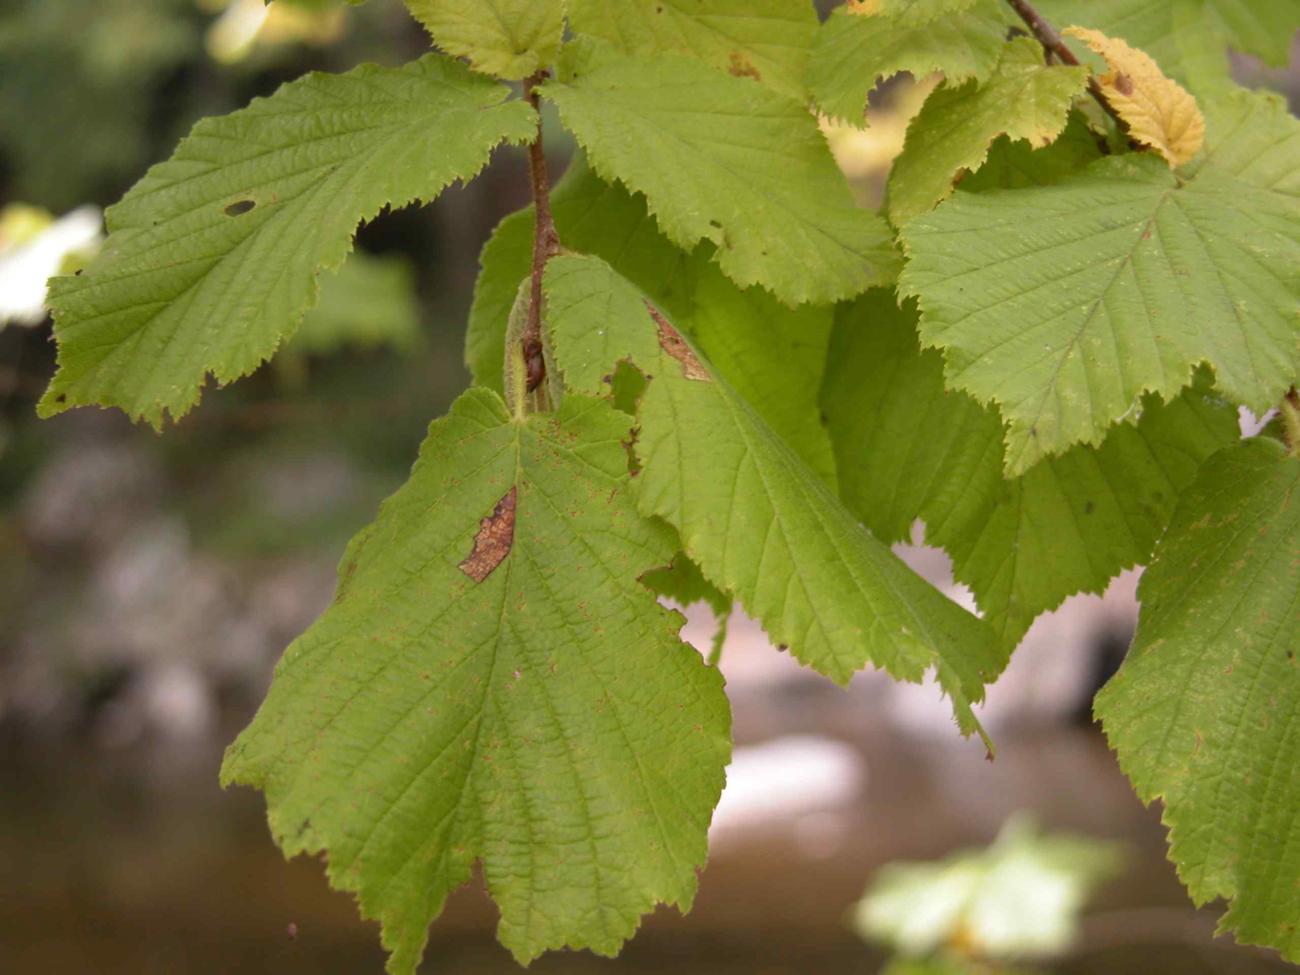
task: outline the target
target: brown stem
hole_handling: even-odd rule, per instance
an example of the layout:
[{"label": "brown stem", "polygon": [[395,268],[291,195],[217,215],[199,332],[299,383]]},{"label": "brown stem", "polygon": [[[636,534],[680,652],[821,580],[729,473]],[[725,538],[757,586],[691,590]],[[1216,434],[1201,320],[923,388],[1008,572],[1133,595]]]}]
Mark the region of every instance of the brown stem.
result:
[{"label": "brown stem", "polygon": [[[1077,66],[1081,63],[1052,24],[1047,21],[1028,0],[1008,0],[1009,4],[1021,18],[1047,53],[1049,62],[1053,55],[1066,65]],[[1119,125],[1122,131],[1127,132],[1127,125],[1108,100],[1095,78],[1090,78],[1088,83],[1090,92],[1100,105]]]},{"label": "brown stem", "polygon": [[1281,417],[1283,438],[1292,455],[1300,457],[1300,392],[1293,386],[1284,398],[1279,410]]},{"label": "brown stem", "polygon": [[532,393],[543,383],[546,371],[542,338],[543,276],[547,261],[560,252],[560,241],[555,225],[550,203],[550,187],[542,133],[539,96],[536,88],[548,77],[544,68],[524,81],[524,96],[538,113],[538,125],[536,138],[529,146],[530,171],[535,212],[535,231],[532,257],[530,302],[522,340],[527,379],[527,392]]},{"label": "brown stem", "polygon": [[1033,35],[1046,50],[1061,60],[1064,64],[1076,66],[1080,63],[1074,54],[1065,43],[1058,31],[1038,13],[1036,9],[1026,0],[1008,0],[1008,2],[1029,28]]}]

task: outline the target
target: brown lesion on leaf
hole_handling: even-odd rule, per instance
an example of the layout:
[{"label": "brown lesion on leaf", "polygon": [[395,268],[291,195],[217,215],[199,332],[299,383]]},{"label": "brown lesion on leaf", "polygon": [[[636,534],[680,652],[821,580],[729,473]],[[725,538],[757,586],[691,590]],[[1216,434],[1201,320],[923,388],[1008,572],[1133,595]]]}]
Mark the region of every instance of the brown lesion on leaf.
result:
[{"label": "brown lesion on leaf", "polygon": [[513,547],[517,500],[517,487],[512,487],[497,503],[491,515],[483,519],[475,536],[474,545],[470,555],[458,565],[459,569],[477,583],[484,582],[509,555]]},{"label": "brown lesion on leaf", "polygon": [[666,320],[654,306],[647,302],[646,306],[657,327],[659,343],[664,352],[681,364],[684,376],[688,379],[700,381],[711,381],[711,376],[690,347],[673,325]]},{"label": "brown lesion on leaf", "polygon": [[737,77],[748,77],[758,81],[762,80],[761,74],[754,64],[739,51],[734,51],[730,53],[729,64],[729,73]]}]

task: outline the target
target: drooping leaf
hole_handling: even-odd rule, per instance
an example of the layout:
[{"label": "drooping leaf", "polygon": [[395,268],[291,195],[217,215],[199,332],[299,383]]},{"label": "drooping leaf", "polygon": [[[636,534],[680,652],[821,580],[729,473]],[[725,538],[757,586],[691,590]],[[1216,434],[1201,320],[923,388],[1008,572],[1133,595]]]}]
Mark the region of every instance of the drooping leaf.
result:
[{"label": "drooping leaf", "polygon": [[1038,9],[1055,25],[1076,24],[1101,30],[1108,35],[1122,39],[1151,55],[1166,73],[1191,87],[1194,92],[1213,91],[1231,82],[1228,48],[1252,54],[1275,66],[1284,66],[1289,58],[1292,39],[1300,25],[1300,5],[1288,0],[1169,0],[1147,3],[1123,0],[1039,0]]},{"label": "drooping leaf", "polygon": [[978,727],[970,708],[1005,662],[984,625],[910,571],[886,546],[865,531],[834,495],[767,426],[744,399],[705,363],[682,335],[629,284],[598,258],[570,256],[551,261],[546,272],[547,312],[554,353],[570,389],[595,393],[604,388],[611,363],[627,360],[644,372],[649,380],[638,406],[635,449],[642,468],[636,480],[639,509],[677,527],[683,548],[714,584],[736,596],[776,643],[786,645],[799,660],[842,683],[869,662],[904,680],[918,681],[933,667],[966,733]]},{"label": "drooping leaf", "polygon": [[[725,278],[711,259],[710,246],[704,243],[689,255],[669,243],[647,212],[643,199],[599,179],[579,157],[552,193],[552,208],[561,239],[567,248],[601,257],[653,299],[693,341],[711,363],[820,477],[834,484],[834,464],[829,440],[821,423],[817,401],[832,323],[830,307],[785,307],[760,288],[741,289]],[[503,358],[504,322],[519,282],[530,267],[533,220],[530,208],[505,219],[485,247],[467,337],[467,361],[476,382],[498,389]]]},{"label": "drooping leaf", "polygon": [[942,71],[949,82],[986,79],[997,65],[1013,15],[1002,0],[977,0],[969,9],[952,12],[938,20],[918,22],[910,18],[858,15],[849,7],[835,9],[818,33],[808,67],[808,86],[820,110],[831,117],[857,123],[863,120],[869,91],[882,80],[904,71],[920,76]]},{"label": "drooping leaf", "polygon": [[564,31],[564,0],[404,0],[412,14],[427,28],[437,45],[450,54],[467,58],[475,69],[505,79],[522,79],[553,62],[558,54]]},{"label": "drooping leaf", "polygon": [[889,212],[896,226],[928,210],[951,193],[955,178],[963,171],[975,171],[983,164],[991,144],[1000,134],[1041,147],[1049,144],[1064,130],[1073,99],[1084,91],[1088,74],[1085,68],[1060,65],[1046,66],[1040,45],[1027,38],[1018,38],[1005,46],[996,71],[983,83],[971,82],[955,87],[945,85],[933,93],[909,126],[905,146],[895,163],[889,179]]},{"label": "drooping leaf", "polygon": [[696,0],[568,0],[570,23],[575,31],[605,40],[627,54],[651,57],[667,53],[688,55],[737,76],[752,78],[790,97],[801,99],[805,96],[804,75],[818,22],[813,5],[805,0],[713,0],[705,5]]},{"label": "drooping leaf", "polygon": [[1277,98],[1244,94],[1217,104],[1209,114],[1209,151],[1195,163],[1172,174],[1162,160],[1138,155],[1106,158],[1053,185],[1005,192],[960,194],[905,226],[902,235],[909,259],[900,287],[920,299],[922,341],[944,349],[947,382],[985,403],[997,403],[1008,424],[1006,470],[1014,475],[1078,442],[1098,444],[1116,420],[1131,416],[1146,391],[1170,400],[1190,382],[1197,363],[1211,363],[1220,392],[1260,413],[1267,411],[1300,374],[1300,125]]},{"label": "drooping leaf", "polygon": [[357,224],[385,208],[433,198],[453,180],[473,177],[501,141],[525,142],[534,132],[535,114],[525,102],[502,103],[509,91],[444,58],[429,56],[397,70],[366,65],[343,75],[311,74],[227,117],[201,121],[169,161],[156,165],[107,216],[110,235],[102,254],[79,276],[54,279],[50,291],[60,368],[39,408],[44,417],[78,405],[116,406],[157,426],[190,410],[209,372],[222,384],[251,372],[292,334],[317,297],[317,273],[337,269],[347,256]]},{"label": "drooping leaf", "polygon": [[1300,959],[1300,728],[1300,461],[1270,439],[1258,438],[1214,455],[1182,502],[1139,588],[1142,609],[1134,644],[1120,672],[1096,699],[1096,711],[1123,768],[1144,801],[1163,800],[1171,858],[1197,904],[1223,897],[1231,902],[1221,925],[1246,942],[1269,945],[1295,963]]},{"label": "drooping leaf", "polygon": [[496,393],[475,388],[433,425],[411,478],[348,549],[334,604],[284,655],[265,704],[225,757],[222,782],[254,785],[266,793],[272,830],[286,855],[327,852],[330,882],[357,895],[364,914],[380,921],[393,975],[413,974],[425,946],[429,924],[480,859],[489,892],[501,910],[498,937],[522,962],[564,945],[613,954],[659,900],[690,907],[729,753],[729,714],[720,676],[676,637],[682,618],[661,608],[636,576],[672,557],[672,535],[637,515],[629,490],[626,449],[630,420],[607,404],[571,394],[556,415],[512,416]]},{"label": "drooping leaf", "polygon": [[305,315],[302,324],[285,350],[300,354],[331,354],[348,347],[369,349],[387,345],[408,351],[418,340],[420,325],[413,270],[408,261],[401,257],[372,255],[356,250],[338,271],[320,279],[320,302]]},{"label": "drooping leaf", "polygon": [[841,498],[886,543],[907,539],[916,518],[926,522],[926,542],[943,547],[953,557],[955,577],[970,586],[980,607],[1005,647],[1014,648],[1035,617],[1077,592],[1101,592],[1119,571],[1147,561],[1182,492],[1191,484],[1203,459],[1239,437],[1236,410],[1198,389],[1188,391],[1168,405],[1147,401],[1137,424],[1116,426],[1099,448],[1079,447],[1037,464],[1020,477],[1003,480],[1002,422],[993,408],[981,406],[963,392],[945,390],[940,353],[918,348],[915,307],[899,309],[890,291],[871,292],[839,314],[831,348],[822,402],[837,453]]},{"label": "drooping leaf", "polygon": [[1146,53],[1098,31],[1079,27],[1070,27],[1064,33],[1082,40],[1107,60],[1110,71],[1096,79],[1102,94],[1126,125],[1130,138],[1159,152],[1173,168],[1191,161],[1201,149],[1204,141],[1205,123],[1196,101],[1186,90],[1164,75],[1153,59]]},{"label": "drooping leaf", "polygon": [[665,55],[653,59],[601,57],[573,69],[567,82],[548,83],[543,90],[587,152],[592,167],[605,181],[616,181],[645,196],[650,212],[667,238],[688,251],[704,239],[716,245],[715,259],[725,274],[743,288],[759,283],[787,303],[832,302],[894,278],[899,259],[885,224],[878,216],[857,207],[815,121],[800,102],[780,95],[748,79],[734,77],[694,61]]}]

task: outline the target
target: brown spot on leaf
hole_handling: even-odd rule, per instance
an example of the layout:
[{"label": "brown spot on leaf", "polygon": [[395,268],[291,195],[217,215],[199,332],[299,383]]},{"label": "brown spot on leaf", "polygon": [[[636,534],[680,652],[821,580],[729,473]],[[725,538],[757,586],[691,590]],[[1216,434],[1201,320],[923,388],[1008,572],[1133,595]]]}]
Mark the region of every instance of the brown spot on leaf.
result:
[{"label": "brown spot on leaf", "polygon": [[659,343],[664,352],[681,364],[684,376],[688,379],[700,381],[711,381],[711,377],[694,352],[675,328],[647,301],[647,309],[654,320],[658,329]]},{"label": "brown spot on leaf", "polygon": [[1114,77],[1114,86],[1120,93],[1126,96],[1131,96],[1134,91],[1134,87],[1132,79],[1126,74],[1122,72],[1117,72]]},{"label": "brown spot on leaf", "polygon": [[484,582],[509,555],[513,546],[516,512],[517,488],[512,487],[497,503],[490,517],[482,519],[470,555],[459,565],[459,569],[477,583]]},{"label": "brown spot on leaf", "polygon": [[243,215],[253,210],[256,206],[255,200],[245,199],[227,205],[224,209],[225,215],[233,217]]},{"label": "brown spot on leaf", "polygon": [[757,68],[740,51],[734,51],[730,53],[729,66],[729,73],[737,77],[748,77],[761,82],[761,75]]}]

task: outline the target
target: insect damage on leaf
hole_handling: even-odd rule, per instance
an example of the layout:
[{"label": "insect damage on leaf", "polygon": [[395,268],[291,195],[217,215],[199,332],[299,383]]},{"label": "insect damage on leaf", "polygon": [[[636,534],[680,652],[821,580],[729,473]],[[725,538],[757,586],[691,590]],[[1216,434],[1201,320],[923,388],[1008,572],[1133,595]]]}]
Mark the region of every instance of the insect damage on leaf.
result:
[{"label": "insect damage on leaf", "polygon": [[498,502],[490,516],[482,519],[470,555],[458,565],[459,569],[477,583],[484,582],[509,555],[513,547],[517,499],[517,487],[512,487]]},{"label": "insect damage on leaf", "polygon": [[729,73],[737,77],[748,77],[758,81],[762,81],[762,75],[752,62],[739,51],[734,51],[730,54],[728,69]]},{"label": "insect damage on leaf", "polygon": [[693,351],[673,325],[667,321],[654,306],[646,301],[646,306],[657,327],[659,344],[665,353],[680,363],[682,367],[683,375],[688,379],[706,382],[711,381],[711,376]]},{"label": "insect damage on leaf", "polygon": [[228,216],[234,217],[245,214],[253,210],[256,206],[255,200],[245,199],[227,205],[224,209],[224,213]]}]

